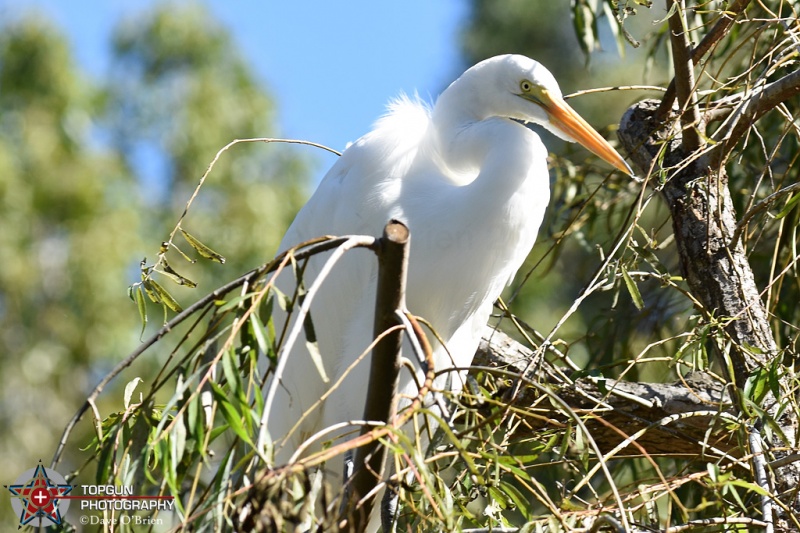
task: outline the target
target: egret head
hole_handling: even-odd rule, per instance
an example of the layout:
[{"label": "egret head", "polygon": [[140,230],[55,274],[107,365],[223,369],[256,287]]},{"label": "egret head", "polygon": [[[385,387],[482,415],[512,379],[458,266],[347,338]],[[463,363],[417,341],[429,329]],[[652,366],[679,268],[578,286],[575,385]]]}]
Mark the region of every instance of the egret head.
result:
[{"label": "egret head", "polygon": [[492,117],[503,117],[540,124],[559,137],[571,142],[577,142],[616,168],[631,175],[631,169],[614,148],[562,99],[562,95],[556,79],[543,65],[525,56],[508,54],[489,58],[477,64],[464,73],[453,85],[462,84],[466,92],[461,96],[469,98],[469,104],[480,120]]}]

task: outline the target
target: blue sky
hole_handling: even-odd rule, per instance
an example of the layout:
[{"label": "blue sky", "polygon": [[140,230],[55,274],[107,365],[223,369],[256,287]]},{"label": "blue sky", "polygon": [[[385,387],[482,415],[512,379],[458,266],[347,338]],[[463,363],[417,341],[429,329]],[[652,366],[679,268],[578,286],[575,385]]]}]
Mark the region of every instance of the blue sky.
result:
[{"label": "blue sky", "polygon": [[[307,139],[339,150],[369,130],[373,121],[381,115],[387,101],[402,91],[410,94],[416,91],[425,99],[432,99],[463,70],[458,47],[458,35],[467,11],[467,0],[407,0],[403,2],[366,1],[324,2],[205,0],[206,4],[219,21],[230,29],[241,50],[277,101],[280,133],[284,136]],[[109,64],[109,36],[121,18],[132,15],[153,4],[154,0],[125,1],[121,0],[0,0],[0,18],[33,8],[52,19],[71,39],[80,66],[91,75],[100,78]],[[320,153],[315,155],[322,163],[321,173],[336,158]]]}]

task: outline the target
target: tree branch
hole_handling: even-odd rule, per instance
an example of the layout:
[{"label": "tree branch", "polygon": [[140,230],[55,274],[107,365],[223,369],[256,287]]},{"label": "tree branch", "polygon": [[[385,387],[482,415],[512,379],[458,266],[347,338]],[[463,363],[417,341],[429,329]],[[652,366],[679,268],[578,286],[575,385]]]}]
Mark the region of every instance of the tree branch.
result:
[{"label": "tree branch", "polygon": [[657,104],[653,101],[645,101],[632,106],[623,116],[619,133],[635,164],[646,172],[657,158],[663,160],[661,168],[671,173],[662,190],[672,214],[673,227],[684,276],[692,292],[703,305],[706,313],[718,320],[734,344],[729,352],[734,372],[731,378],[741,388],[753,369],[768,362],[777,349],[762,301],[746,256],[740,243],[729,246],[736,231],[736,218],[724,168],[712,166],[707,153],[687,164],[688,155],[672,132],[663,131],[654,114]]},{"label": "tree branch", "polygon": [[[656,118],[657,101],[644,101],[633,105],[624,115],[618,132],[622,142],[639,168],[667,174],[662,190],[671,214],[675,239],[685,280],[706,316],[714,321],[716,330],[724,333],[725,338],[714,343],[724,368],[731,368],[733,374],[728,378],[737,386],[733,389],[738,395],[755,371],[769,367],[781,354],[774,339],[767,313],[746,254],[738,236],[737,221],[725,167],[714,162],[724,157],[712,157],[711,149],[691,159],[680,143],[680,134],[665,130],[664,123]],[[779,410],[779,398],[768,395],[761,405],[776,421],[786,439],[774,432],[770,439],[765,431],[756,437],[769,440],[769,452],[778,458],[787,452],[781,450],[794,445],[798,418],[791,410]],[[784,495],[780,501],[782,509],[800,513],[799,503],[792,492],[800,480],[800,465],[792,463],[773,470],[776,480],[774,494]],[[794,94],[788,81],[781,80],[781,89],[771,89],[770,98],[761,95],[761,104],[745,102],[741,108],[755,111],[739,115],[755,117],[750,122],[765,112],[765,107],[778,105],[778,95]],[[791,376],[778,377],[779,395],[784,396],[794,394]],[[753,472],[758,468],[757,461],[753,461]],[[728,154],[723,147],[717,154]],[[722,449],[721,443],[714,447]]]},{"label": "tree branch", "polygon": [[[698,45],[691,52],[691,60],[693,64],[697,64],[703,56],[707,53],[726,35],[736,19],[746,8],[750,4],[751,0],[736,0],[720,18],[711,30],[706,34]],[[658,119],[663,121],[667,116],[675,99],[676,87],[676,81],[673,77],[664,95],[656,113]]]},{"label": "tree branch", "polygon": [[178,314],[153,335],[144,341],[101,379],[64,429],[62,436],[49,466],[54,469],[59,463],[66,443],[72,431],[84,414],[109,383],[148,349],[178,326],[189,319],[196,313],[212,303],[246,284],[250,284],[255,280],[270,272],[283,268],[288,261],[287,255],[292,252],[296,260],[300,261],[311,256],[340,246],[348,240],[347,236],[335,238],[331,237],[323,237],[302,243],[279,255],[272,261],[252,270],[206,295]]},{"label": "tree branch", "polygon": [[695,95],[695,81],[693,69],[693,62],[685,17],[685,5],[684,0],[667,0],[668,7],[672,3],[673,14],[669,18],[669,32],[673,56],[675,74],[673,81],[675,85],[680,111],[680,119],[683,131],[682,141],[684,150],[688,153],[692,153],[700,147],[700,137],[697,129],[700,123],[698,110]]},{"label": "tree branch", "polygon": [[[401,354],[403,331],[395,326],[402,325],[397,313],[405,310],[406,273],[408,264],[409,230],[402,222],[392,220],[385,227],[383,237],[376,243],[379,267],[374,324],[374,337],[379,338],[388,330],[395,328],[393,332],[386,334],[373,350],[363,420],[387,424],[395,407],[401,363]],[[345,516],[349,518],[355,531],[363,531],[366,527],[375,497],[364,498],[375,488],[383,473],[386,453],[385,448],[378,439],[356,450],[355,470],[348,484],[348,492],[353,489],[345,504]],[[374,428],[364,425],[361,435],[368,433]],[[363,499],[363,506],[357,510],[357,503]]]},{"label": "tree branch", "polygon": [[774,82],[755,89],[748,97],[744,98],[726,127],[719,129],[713,136],[718,142],[710,152],[712,164],[719,165],[723,163],[731,149],[753,124],[769,111],[800,94],[800,69],[787,75]]},{"label": "tree branch", "polygon": [[[726,426],[733,410],[730,398],[722,385],[703,373],[695,373],[691,379],[672,384],[641,383],[583,378],[573,382],[564,379],[563,374],[546,361],[540,360],[530,363],[536,355],[532,350],[518,343],[502,332],[487,327],[473,362],[474,367],[500,368],[521,376],[529,367],[527,377],[556,389],[559,396],[577,412],[586,416],[585,422],[593,438],[604,453],[618,447],[628,436],[643,432],[635,441],[652,455],[723,456],[736,451],[738,443]],[[549,427],[569,422],[555,411],[537,412],[538,416],[525,419],[525,424],[516,430],[516,438],[523,438]],[[534,405],[539,395],[535,388],[523,386],[516,396],[515,405],[521,406]],[[498,391],[500,397],[515,386],[509,383]],[[622,452],[640,453],[629,442]]]}]

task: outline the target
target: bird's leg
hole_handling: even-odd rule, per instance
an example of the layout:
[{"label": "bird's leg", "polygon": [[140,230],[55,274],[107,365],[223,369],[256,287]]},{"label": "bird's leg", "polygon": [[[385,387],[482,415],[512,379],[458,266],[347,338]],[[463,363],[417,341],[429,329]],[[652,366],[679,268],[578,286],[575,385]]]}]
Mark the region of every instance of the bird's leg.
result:
[{"label": "bird's leg", "polygon": [[343,483],[347,483],[352,475],[354,468],[354,455],[353,450],[348,450],[344,453],[343,460]]},{"label": "bird's leg", "polygon": [[386,482],[386,486],[381,503],[381,519],[382,531],[385,533],[392,533],[395,531],[396,521],[396,515],[399,496],[396,489],[397,483],[394,481],[390,480]]},{"label": "bird's leg", "polygon": [[353,450],[347,450],[343,456],[343,478],[342,483],[344,487],[344,491],[340,506],[340,514],[345,512],[349,503],[350,498],[352,494],[352,489],[349,482],[354,470],[354,455]]}]

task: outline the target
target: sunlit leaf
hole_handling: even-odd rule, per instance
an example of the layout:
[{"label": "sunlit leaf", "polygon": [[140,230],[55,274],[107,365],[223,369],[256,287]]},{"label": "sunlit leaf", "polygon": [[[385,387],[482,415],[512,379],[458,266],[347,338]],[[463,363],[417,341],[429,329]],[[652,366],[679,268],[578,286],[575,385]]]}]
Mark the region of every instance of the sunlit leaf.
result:
[{"label": "sunlit leaf", "polygon": [[155,293],[157,294],[158,302],[162,303],[171,310],[177,313],[181,313],[182,308],[174,298],[173,296],[154,280],[150,280],[148,282]]},{"label": "sunlit leaf", "polygon": [[222,466],[218,471],[214,481],[214,494],[216,495],[214,505],[216,518],[216,530],[223,530],[224,520],[226,515],[225,510],[229,490],[226,488],[230,486],[230,478],[235,455],[235,449],[231,448],[223,459]]},{"label": "sunlit leaf", "polygon": [[314,328],[310,313],[307,314],[304,322],[305,342],[309,354],[320,377],[324,383],[328,383],[330,381],[324,367],[323,359],[318,346],[315,329]]},{"label": "sunlit leaf", "polygon": [[622,22],[618,19],[616,14],[612,11],[611,7],[607,2],[603,2],[602,8],[610,30],[617,45],[617,51],[620,57],[625,57],[625,41],[622,37],[621,31],[622,29]]},{"label": "sunlit leaf", "polygon": [[249,435],[245,430],[243,423],[243,417],[229,400],[224,391],[215,382],[209,382],[211,386],[223,416],[226,422],[234,432],[238,436],[245,442],[253,446],[253,443]]},{"label": "sunlit leaf", "polygon": [[186,448],[186,440],[187,432],[182,418],[179,417],[174,420],[171,435],[170,444],[171,460],[173,464],[178,465],[182,462]]},{"label": "sunlit leaf", "polygon": [[194,289],[197,285],[195,282],[179,274],[168,264],[166,260],[162,260],[159,272],[165,275],[180,285],[183,285]]},{"label": "sunlit leaf", "polygon": [[224,264],[226,260],[222,255],[216,252],[198,240],[197,238],[190,234],[182,228],[179,229],[186,240],[202,257]]},{"label": "sunlit leaf", "polygon": [[142,326],[141,328],[140,335],[143,335],[146,328],[147,322],[147,317],[145,297],[144,293],[143,284],[139,284],[132,290],[133,298],[136,304]]},{"label": "sunlit leaf", "polygon": [[779,213],[775,215],[775,219],[781,219],[787,216],[796,206],[800,200],[800,194],[793,194],[787,201],[785,206]]},{"label": "sunlit leaf", "polygon": [[142,284],[145,292],[150,300],[154,303],[160,304],[162,301],[158,291],[154,287],[155,282],[151,279],[143,279]]},{"label": "sunlit leaf", "polygon": [[595,15],[585,0],[573,0],[571,10],[573,26],[581,48],[588,60],[590,54],[597,46]]},{"label": "sunlit leaf", "polygon": [[310,356],[320,377],[324,383],[328,383],[330,380],[325,370],[323,361],[322,356],[319,350],[318,343],[306,340],[306,346]]},{"label": "sunlit leaf", "polygon": [[137,386],[143,380],[139,377],[135,377],[134,379],[127,383],[124,390],[123,403],[124,407],[127,411],[131,404],[131,399],[135,390]]},{"label": "sunlit leaf", "polygon": [[644,302],[642,298],[641,294],[636,284],[630,276],[626,268],[622,265],[621,271],[626,287],[631,297],[634,304],[638,310],[642,310],[644,307]]},{"label": "sunlit leaf", "polygon": [[761,405],[762,402],[769,390],[769,370],[764,368],[759,368],[752,372],[745,382],[744,393],[745,397],[749,399],[757,405]]}]

